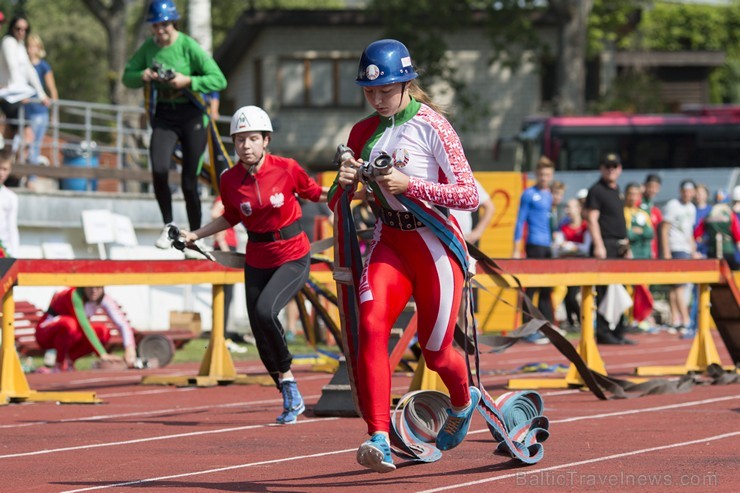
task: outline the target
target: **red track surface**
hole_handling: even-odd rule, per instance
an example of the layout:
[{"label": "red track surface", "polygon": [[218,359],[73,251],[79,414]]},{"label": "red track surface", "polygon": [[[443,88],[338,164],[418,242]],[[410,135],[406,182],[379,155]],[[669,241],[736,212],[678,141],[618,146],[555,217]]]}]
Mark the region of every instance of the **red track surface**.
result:
[{"label": "red track surface", "polygon": [[[87,372],[27,376],[34,390],[94,390],[106,403],[101,405],[11,404],[0,409],[0,492],[124,491],[331,492],[513,491],[551,491],[740,492],[740,404],[739,385],[701,386],[686,394],[649,396],[637,399],[599,401],[591,393],[576,390],[542,391],[553,434],[545,444],[545,458],[537,465],[522,467],[491,453],[495,447],[481,416],[475,416],[467,441],[434,464],[416,465],[397,459],[398,471],[381,476],[355,464],[355,449],[365,438],[363,421],[357,418],[316,418],[310,413],[330,375],[298,367],[296,373],[309,410],[294,426],[272,425],[282,403],[274,387],[230,386],[197,389],[138,385],[142,372]],[[600,351],[611,375],[629,375],[635,366],[683,364],[691,343],[662,334],[637,336],[639,346],[601,346]],[[520,344],[501,355],[482,355],[483,383],[494,397],[512,375],[495,374],[532,362],[561,363],[566,362],[552,347]],[[147,372],[196,375],[197,364]],[[395,374],[393,385],[396,392],[405,393],[411,380],[408,375]],[[238,365],[239,373],[257,374],[263,371],[258,364]],[[730,362],[718,336],[716,342],[724,363]]]}]

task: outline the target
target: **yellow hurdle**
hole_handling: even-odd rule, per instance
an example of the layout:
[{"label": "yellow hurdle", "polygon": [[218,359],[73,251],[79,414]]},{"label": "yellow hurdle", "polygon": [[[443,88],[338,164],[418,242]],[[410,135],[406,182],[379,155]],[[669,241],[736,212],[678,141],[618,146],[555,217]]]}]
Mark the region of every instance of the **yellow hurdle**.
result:
[{"label": "yellow hurdle", "polygon": [[211,336],[197,375],[192,376],[180,375],[173,376],[169,375],[160,376],[154,375],[143,377],[141,383],[147,385],[166,385],[206,387],[235,383],[240,384],[251,384],[274,385],[272,378],[268,376],[253,376],[237,374],[231,355],[225,343],[223,318],[224,310],[224,293],[222,284],[213,284],[212,290],[213,296],[213,316]]},{"label": "yellow hurdle", "polygon": [[92,392],[41,392],[32,390],[29,385],[22,369],[19,357],[15,347],[15,336],[14,323],[15,305],[12,287],[4,295],[2,306],[2,348],[0,348],[0,405],[6,405],[12,402],[23,402],[28,401],[32,402],[53,401],[65,403],[86,403],[91,404],[103,402]]},{"label": "yellow hurdle", "polygon": [[693,372],[704,372],[710,364],[722,364],[718,352],[710,331],[710,285],[700,283],[699,288],[697,332],[686,361],[684,365],[668,366],[646,366],[636,368],[636,374],[641,375],[683,375]]},{"label": "yellow hurdle", "polygon": [[[595,338],[594,325],[594,313],[595,307],[593,286],[581,286],[582,299],[581,304],[581,337],[578,348],[578,353],[590,369],[606,375],[606,369],[602,358],[599,353]],[[510,379],[507,385],[508,389],[538,389],[542,388],[561,389],[584,386],[585,384],[575,366],[571,364],[565,378],[552,378],[542,379],[526,378]]]},{"label": "yellow hurdle", "polygon": [[422,355],[419,359],[409,390],[411,392],[418,390],[434,390],[449,395],[449,392],[438,373],[428,368]]}]

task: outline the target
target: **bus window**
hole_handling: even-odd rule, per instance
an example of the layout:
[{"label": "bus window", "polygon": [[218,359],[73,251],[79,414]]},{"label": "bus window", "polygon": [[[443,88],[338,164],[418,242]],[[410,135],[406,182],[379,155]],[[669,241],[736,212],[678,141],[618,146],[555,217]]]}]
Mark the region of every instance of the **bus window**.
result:
[{"label": "bus window", "polygon": [[565,136],[557,139],[560,143],[561,151],[556,162],[558,170],[576,171],[581,170],[590,170],[598,168],[599,159],[604,153],[618,151],[619,147],[616,137],[602,136]]}]

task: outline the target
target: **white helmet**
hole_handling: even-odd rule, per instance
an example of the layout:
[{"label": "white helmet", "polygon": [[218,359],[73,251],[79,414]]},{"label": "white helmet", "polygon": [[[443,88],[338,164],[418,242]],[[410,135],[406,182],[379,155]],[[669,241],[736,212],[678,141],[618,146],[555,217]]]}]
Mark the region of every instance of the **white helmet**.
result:
[{"label": "white helmet", "polygon": [[735,201],[740,201],[740,185],[734,187],[732,195],[732,200]]},{"label": "white helmet", "polygon": [[238,109],[234,114],[231,121],[230,130],[230,135],[245,132],[264,132],[262,131],[272,132],[273,129],[270,118],[264,110],[256,106],[245,106]]}]

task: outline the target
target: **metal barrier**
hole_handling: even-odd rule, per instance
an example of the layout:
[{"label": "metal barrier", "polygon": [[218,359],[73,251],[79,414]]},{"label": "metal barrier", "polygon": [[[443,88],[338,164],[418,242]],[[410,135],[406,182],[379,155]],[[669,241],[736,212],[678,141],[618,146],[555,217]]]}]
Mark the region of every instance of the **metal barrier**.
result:
[{"label": "metal barrier", "polygon": [[[709,295],[711,285],[723,282],[719,261],[715,259],[685,260],[557,259],[552,260],[496,260],[501,268],[509,274],[506,286],[495,285],[488,276],[479,276],[479,282],[485,287],[516,287],[516,283],[512,276],[516,276],[523,285],[534,287],[581,286],[581,335],[577,350],[590,369],[606,375],[606,368],[597,348],[594,331],[594,313],[596,306],[593,287],[599,285],[619,284],[636,285],[645,285],[696,283],[700,290],[697,333],[686,361],[683,365],[664,367],[645,367],[636,369],[637,375],[655,375],[684,374],[703,371],[712,363],[721,364],[718,353],[710,332]],[[512,389],[529,388],[560,388],[579,387],[585,385],[573,364],[564,379],[511,379],[507,386]]]},{"label": "metal barrier", "polygon": [[77,287],[144,284],[157,285],[190,284],[213,284],[213,325],[209,343],[197,375],[191,376],[147,376],[142,379],[143,384],[164,384],[204,386],[213,386],[225,383],[262,383],[270,377],[252,377],[237,374],[224,338],[223,314],[224,304],[223,285],[243,282],[242,270],[225,268],[213,262],[201,261],[150,261],[74,260],[30,260],[0,259],[0,294],[3,298],[2,347],[0,351],[0,405],[13,401],[50,401],[91,403],[100,402],[92,392],[37,392],[30,389],[23,373],[15,346],[13,321],[15,309],[12,287],[16,284],[23,286],[73,286]]},{"label": "metal barrier", "polygon": [[[147,122],[147,116],[143,107],[105,104],[60,99],[51,102],[47,134],[51,139],[50,143],[42,144],[41,153],[49,159],[50,167],[59,169],[63,163],[65,152],[74,152],[83,143],[95,142],[94,152],[87,152],[84,156],[87,168],[91,167],[96,155],[105,157],[106,165],[111,167],[106,177],[118,177],[114,170],[143,171],[148,173],[151,168],[148,148],[151,131]],[[23,141],[24,130],[30,124],[21,105],[18,119],[5,121],[19,125],[18,135],[21,136],[15,175],[27,175],[34,174],[56,178],[61,174],[38,166],[28,166],[25,159],[30,143]],[[229,118],[221,117],[216,121],[220,125],[229,125]],[[227,132],[221,137],[225,144],[230,146],[231,140]],[[120,179],[140,178],[135,175],[122,173]],[[89,173],[81,173],[81,177],[88,177]],[[39,102],[33,99],[29,102]]]}]

